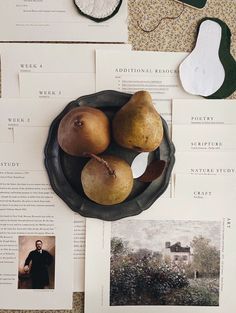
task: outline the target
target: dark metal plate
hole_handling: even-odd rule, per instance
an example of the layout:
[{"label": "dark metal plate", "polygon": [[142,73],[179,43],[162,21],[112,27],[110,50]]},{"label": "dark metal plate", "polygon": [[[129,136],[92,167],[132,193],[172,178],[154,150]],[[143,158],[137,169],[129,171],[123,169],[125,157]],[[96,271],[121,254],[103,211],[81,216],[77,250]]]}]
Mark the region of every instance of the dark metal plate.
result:
[{"label": "dark metal plate", "polygon": [[[136,215],[149,208],[155,200],[161,196],[168,186],[171,173],[175,160],[174,156],[175,148],[169,137],[168,126],[163,119],[164,131],[164,138],[159,148],[150,154],[150,160],[159,159],[166,161],[166,166],[161,176],[150,183],[142,183],[135,179],[133,189],[129,197],[122,203],[115,205],[106,206],[97,204],[87,198],[83,191],[81,180],[81,171],[89,158],[74,157],[68,155],[62,151],[58,144],[57,137],[57,132],[59,124],[64,115],[72,109],[79,106],[89,106],[101,109],[111,120],[120,107],[127,103],[132,95],[109,90],[81,97],[68,104],[65,108],[55,119],[51,125],[45,148],[45,164],[52,188],[65,203],[74,211],[86,217],[98,218],[103,220],[114,221],[129,216]],[[104,154],[111,154],[124,158],[130,165],[138,153],[121,147],[112,141],[110,145]]]}]

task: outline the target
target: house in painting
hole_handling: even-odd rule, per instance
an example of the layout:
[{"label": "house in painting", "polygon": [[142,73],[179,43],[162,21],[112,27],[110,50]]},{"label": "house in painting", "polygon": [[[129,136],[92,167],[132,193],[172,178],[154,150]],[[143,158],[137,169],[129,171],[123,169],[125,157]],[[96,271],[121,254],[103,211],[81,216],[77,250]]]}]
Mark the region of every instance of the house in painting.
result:
[{"label": "house in painting", "polygon": [[189,264],[192,260],[192,255],[189,246],[183,246],[182,247],[181,242],[176,242],[175,244],[171,244],[171,242],[166,242],[165,244],[165,248],[163,252],[163,256],[168,258],[171,262],[176,264],[181,262],[182,263]]}]

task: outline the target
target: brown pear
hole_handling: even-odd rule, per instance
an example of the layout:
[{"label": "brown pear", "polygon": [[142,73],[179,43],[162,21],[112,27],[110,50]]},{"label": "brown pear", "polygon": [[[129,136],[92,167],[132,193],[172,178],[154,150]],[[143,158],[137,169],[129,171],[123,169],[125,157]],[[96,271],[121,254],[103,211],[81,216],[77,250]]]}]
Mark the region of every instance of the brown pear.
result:
[{"label": "brown pear", "polygon": [[141,152],[148,152],[153,151],[159,147],[163,138],[163,129],[162,120],[159,114],[155,108],[153,104],[151,96],[149,92],[145,91],[137,91],[131,98],[116,114],[113,120],[112,126],[113,130],[113,135],[115,140],[120,146],[131,149]]},{"label": "brown pear", "polygon": [[105,114],[100,110],[95,108],[89,107],[78,107],[68,112],[62,119],[59,125],[58,132],[58,142],[61,148],[67,153],[73,156],[84,156],[84,154],[89,153],[99,154],[106,150],[110,142],[110,125],[109,120]]},{"label": "brown pear", "polygon": [[99,204],[106,205],[112,205],[120,203],[126,199],[129,195],[132,189],[133,185],[133,177],[131,168],[127,162],[122,159],[112,155],[105,155],[101,157],[96,156],[92,154],[92,157],[82,170],[81,177],[82,186],[84,191],[88,198],[95,202]]}]

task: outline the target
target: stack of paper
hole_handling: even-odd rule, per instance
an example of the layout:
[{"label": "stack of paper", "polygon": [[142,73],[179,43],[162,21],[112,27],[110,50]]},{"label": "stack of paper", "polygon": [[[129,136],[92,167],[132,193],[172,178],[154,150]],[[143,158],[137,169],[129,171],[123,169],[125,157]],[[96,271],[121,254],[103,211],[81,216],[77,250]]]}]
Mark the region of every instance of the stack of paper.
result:
[{"label": "stack of paper", "polygon": [[[0,305],[4,309],[67,309],[72,308],[72,297],[73,291],[84,292],[85,219],[78,214],[73,213],[67,206],[51,189],[44,165],[43,149],[46,141],[50,124],[69,102],[81,96],[95,92],[95,49],[106,49],[129,50],[131,45],[93,44],[32,44],[12,44],[0,44],[2,95],[0,102],[0,126],[1,132],[0,139],[1,193],[0,216],[2,231],[1,247],[7,246],[11,243],[9,251],[3,250],[1,260],[3,270],[0,279],[0,290],[4,293],[8,292],[14,295],[14,302],[6,296]],[[44,301],[38,304],[38,293],[29,289],[29,280],[23,268],[29,251],[35,249],[35,243],[38,239],[43,241],[43,249],[49,249],[49,242],[54,261],[50,268],[51,282],[49,293],[44,293]],[[26,250],[17,257],[18,250]],[[22,296],[23,289],[28,290]]]},{"label": "stack of paper", "polygon": [[236,130],[236,100],[173,100],[173,139],[176,149],[176,163],[174,169],[175,176],[173,176],[174,182],[173,195],[177,197],[186,198],[206,199],[217,198],[234,198],[236,189],[235,181],[236,167],[236,139],[234,135]]},{"label": "stack of paper", "polygon": [[[96,23],[79,14],[73,0],[13,0],[0,3],[0,41],[73,41],[102,42],[93,44],[11,43],[0,43],[1,69],[0,136],[0,289],[1,296],[0,309],[72,309],[72,292],[85,292],[85,313],[188,312],[234,312],[235,300],[231,279],[236,276],[236,250],[231,247],[236,234],[234,200],[236,192],[236,117],[236,100],[204,100],[186,93],[181,86],[178,69],[180,64],[188,54],[184,52],[151,52],[131,51],[131,45],[121,43],[127,42],[127,1],[123,0],[119,11],[113,18],[102,23]],[[86,219],[71,210],[52,190],[44,164],[44,148],[51,123],[71,100],[103,90],[115,90],[128,93],[145,90],[150,92],[157,110],[166,121],[176,149],[176,160],[169,188],[149,209],[139,215],[110,223],[94,219]],[[39,258],[44,259],[45,267],[35,270]],[[97,1],[101,6],[105,1]]]},{"label": "stack of paper", "polygon": [[236,230],[232,223],[235,218],[233,200],[236,189],[235,181],[236,165],[235,150],[236,146],[235,135],[235,101],[206,101],[198,98],[189,100],[190,95],[184,93],[178,79],[178,64],[185,55],[180,53],[128,52],[96,51],[96,87],[98,91],[107,86],[111,89],[129,92],[145,89],[150,91],[157,109],[167,121],[172,131],[172,139],[176,147],[176,162],[172,179],[171,193],[172,199],[166,199],[164,195],[153,204],[148,210],[137,216],[110,223],[89,219],[86,224],[85,295],[85,312],[109,313],[116,312],[196,312],[208,311],[213,312],[227,312],[236,306],[231,284],[231,276],[235,277],[232,259],[236,260],[236,252],[232,251],[230,241]]},{"label": "stack of paper", "polygon": [[[84,291],[85,219],[79,215],[72,212],[68,207],[52,190],[44,165],[43,149],[47,138],[49,126],[53,120],[69,102],[81,96],[95,92],[95,49],[114,49],[121,50],[132,49],[128,44],[65,44],[1,43],[0,47],[1,66],[0,135],[0,183],[1,187],[0,216],[1,231],[0,238],[0,261],[1,265],[0,284],[1,294],[8,295],[0,302],[0,309],[72,309],[72,291]],[[73,0],[36,1],[14,0],[4,3],[0,1],[0,41],[79,41],[109,43],[126,43],[128,38],[127,21],[127,1],[124,0],[112,19],[97,23],[80,14]],[[43,246],[42,255],[49,270],[38,267],[37,244]],[[43,301],[37,301],[43,292]]]}]

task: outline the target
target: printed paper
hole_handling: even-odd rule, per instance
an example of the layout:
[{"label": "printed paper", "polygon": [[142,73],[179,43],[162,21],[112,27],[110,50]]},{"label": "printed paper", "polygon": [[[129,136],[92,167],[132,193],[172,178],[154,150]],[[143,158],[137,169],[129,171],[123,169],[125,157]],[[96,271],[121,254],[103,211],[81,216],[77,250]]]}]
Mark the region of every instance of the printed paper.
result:
[{"label": "printed paper", "polygon": [[196,125],[173,125],[172,139],[175,146],[177,152],[210,152],[214,153],[223,152],[232,152],[236,151],[236,138],[234,134],[236,133],[236,125],[213,126],[203,125],[200,126]]},{"label": "printed paper", "polygon": [[[64,108],[70,101],[67,99],[6,99],[1,98],[0,101],[0,128],[5,129],[5,137],[0,138],[1,142],[5,142],[7,138],[9,143],[14,143],[15,145],[26,144],[30,148],[29,154],[36,163],[36,169],[44,172],[47,177],[43,161],[44,159],[44,155],[43,151],[47,138],[50,124],[53,120]],[[69,209],[70,214],[73,220],[71,227],[74,233],[73,236],[73,260],[74,264],[73,269],[74,273],[73,278],[74,283],[73,290],[79,292],[84,291],[84,260],[85,248],[84,244],[85,238],[85,219],[78,214],[74,213]],[[23,153],[22,158],[26,152],[22,151],[20,152]],[[55,197],[59,199],[56,194]]]},{"label": "printed paper", "polygon": [[13,0],[9,1],[2,1],[0,4],[0,41],[75,41],[98,42],[127,42],[128,37],[127,20],[127,0],[123,0],[122,4],[117,14],[113,17],[105,22],[97,23],[79,14],[78,10],[73,0],[42,0],[38,1],[24,0]]},{"label": "printed paper", "polygon": [[64,98],[77,99],[79,96],[94,93],[95,89],[95,77],[94,73],[19,73],[20,91],[20,97],[25,98]]},{"label": "printed paper", "polygon": [[172,104],[173,124],[200,125],[219,125],[236,124],[236,100],[213,100],[191,99],[173,99]]},{"label": "printed paper", "polygon": [[177,198],[187,199],[194,200],[194,199],[201,200],[229,199],[235,199],[236,195],[236,185],[235,183],[236,179],[235,175],[217,175],[219,176],[211,175],[190,175],[176,174],[175,177],[174,192],[174,196]]},{"label": "printed paper", "polygon": [[148,90],[152,95],[153,101],[158,111],[167,122],[171,125],[171,98],[193,98],[194,96],[190,95],[183,90],[179,78],[178,69],[179,65],[188,54],[180,52],[175,53],[169,52],[151,52],[131,51],[127,52],[109,51],[109,52],[98,50],[96,52],[96,90],[99,91],[105,89],[109,89],[116,90],[128,93],[133,93],[140,90]]},{"label": "printed paper", "polygon": [[[22,144],[0,144],[1,151],[0,162],[0,183],[1,187],[0,220],[1,225],[0,244],[0,261],[1,265],[0,286],[1,294],[5,295],[1,300],[1,309],[72,309],[73,275],[73,248],[72,243],[73,233],[72,228],[73,218],[69,209],[52,191],[45,171],[40,168],[38,161],[41,157],[38,149],[31,150],[32,147]],[[43,259],[44,268],[37,268],[38,260],[37,241],[41,240]],[[65,272],[65,259],[67,268]],[[38,300],[43,296],[43,301]]]},{"label": "printed paper", "polygon": [[204,201],[199,208],[199,201],[167,200],[157,200],[151,208],[139,215],[110,223],[89,219],[87,223],[86,258],[86,285],[85,312],[103,313],[118,312],[169,312],[175,312],[179,313],[188,311],[201,312],[218,312],[225,313],[231,311],[236,305],[234,293],[232,286],[232,279],[236,274],[234,264],[236,260],[236,253],[232,248],[232,240],[236,234],[236,230],[234,226],[235,212],[233,203],[225,199],[222,203],[218,201]]},{"label": "printed paper", "polygon": [[[0,44],[1,66],[1,96],[5,98],[16,98],[20,96],[19,73],[49,73],[53,74],[60,73],[79,73],[83,75],[93,74],[95,80],[95,49],[116,49],[120,50],[125,49],[131,49],[131,45],[107,44],[41,44],[24,43],[24,45],[16,43],[4,43]],[[78,86],[79,82],[71,81],[70,84]],[[46,91],[50,92],[52,88],[48,84]],[[55,86],[53,81],[50,82]],[[79,92],[77,96],[80,96]]]}]

